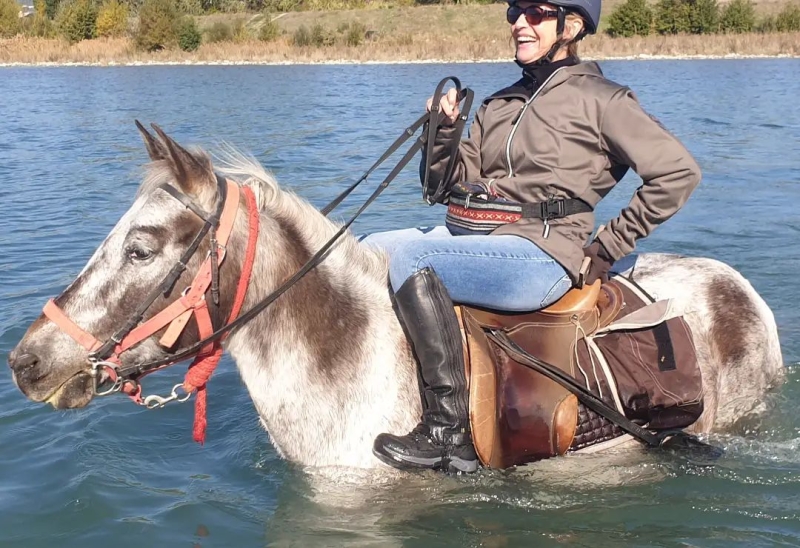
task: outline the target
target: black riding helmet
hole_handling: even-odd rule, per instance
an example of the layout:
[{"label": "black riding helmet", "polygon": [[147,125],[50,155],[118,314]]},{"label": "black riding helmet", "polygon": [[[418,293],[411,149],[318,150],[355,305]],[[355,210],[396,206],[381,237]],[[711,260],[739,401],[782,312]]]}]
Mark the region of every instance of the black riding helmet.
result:
[{"label": "black riding helmet", "polygon": [[[559,36],[563,30],[565,13],[569,11],[575,12],[583,18],[585,23],[584,31],[580,34],[595,34],[600,20],[601,4],[601,0],[549,0],[541,2],[559,7],[558,26]],[[513,5],[517,4],[517,0],[507,0],[508,5]]]}]

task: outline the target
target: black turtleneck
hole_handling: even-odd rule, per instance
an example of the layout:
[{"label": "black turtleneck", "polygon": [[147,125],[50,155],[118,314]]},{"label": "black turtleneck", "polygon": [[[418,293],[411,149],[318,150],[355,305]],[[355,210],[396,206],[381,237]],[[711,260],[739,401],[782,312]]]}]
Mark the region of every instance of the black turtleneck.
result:
[{"label": "black turtleneck", "polygon": [[541,60],[526,64],[522,64],[517,60],[514,61],[523,69],[523,79],[517,83],[522,85],[528,97],[532,96],[547,79],[559,68],[575,65],[579,63],[578,59],[570,56],[562,60],[551,62],[542,63]]}]

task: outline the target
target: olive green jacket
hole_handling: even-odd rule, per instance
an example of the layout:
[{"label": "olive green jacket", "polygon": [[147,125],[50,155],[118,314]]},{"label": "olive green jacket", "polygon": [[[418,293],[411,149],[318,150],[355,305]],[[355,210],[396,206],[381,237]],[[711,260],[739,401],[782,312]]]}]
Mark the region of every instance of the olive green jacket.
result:
[{"label": "olive green jacket", "polygon": [[[695,160],[680,142],[642,109],[632,91],[605,78],[596,62],[585,62],[557,70],[530,100],[516,87],[507,88],[485,99],[477,111],[468,138],[463,140],[458,148],[455,168],[449,181],[441,181],[448,161],[448,148],[457,131],[452,126],[439,129],[432,153],[430,186],[445,184],[447,188],[460,181],[491,183],[498,194],[514,201],[528,203],[545,201],[549,198],[579,198],[593,207],[617,184],[630,167],[644,180],[626,207],[596,236],[615,260],[632,252],[638,239],[645,237],[681,208],[701,179],[701,172]],[[542,219],[524,219],[500,227],[491,234],[515,234],[531,240],[561,264],[576,283],[584,257],[583,249],[595,228],[594,212],[588,212],[550,221],[547,234]]]}]

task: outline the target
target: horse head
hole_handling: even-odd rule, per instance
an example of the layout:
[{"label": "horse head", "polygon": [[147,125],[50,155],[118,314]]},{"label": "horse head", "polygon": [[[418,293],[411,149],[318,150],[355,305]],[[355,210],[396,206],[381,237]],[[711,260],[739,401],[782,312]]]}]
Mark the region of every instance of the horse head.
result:
[{"label": "horse head", "polygon": [[[137,342],[129,339],[130,332],[186,295],[190,284],[208,256],[216,228],[213,221],[224,200],[220,187],[226,183],[216,175],[210,158],[201,151],[188,151],[154,125],[155,137],[136,121],[152,163],[131,207],[120,219],[73,282],[45,308],[45,312],[31,325],[8,359],[15,384],[31,401],[48,403],[59,409],[83,407],[91,401],[96,392],[95,388],[108,380],[108,368],[93,367],[88,357],[101,351],[103,360],[111,356],[115,364],[121,367],[167,359],[170,354],[199,340],[200,331],[194,322],[190,322],[165,344],[162,328],[143,334]],[[207,305],[212,326],[216,326],[231,310],[233,292],[225,290],[238,276],[241,265],[229,259],[215,281],[223,288],[217,303]],[[234,216],[239,206],[234,204]]]}]

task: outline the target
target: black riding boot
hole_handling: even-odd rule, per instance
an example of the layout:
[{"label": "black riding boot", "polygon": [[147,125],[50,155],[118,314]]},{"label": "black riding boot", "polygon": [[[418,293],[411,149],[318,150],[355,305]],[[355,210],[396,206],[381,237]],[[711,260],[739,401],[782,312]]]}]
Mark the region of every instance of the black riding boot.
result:
[{"label": "black riding boot", "polygon": [[395,294],[399,313],[411,339],[413,348],[419,362],[422,381],[423,419],[408,435],[400,436],[383,433],[374,440],[373,453],[387,464],[403,470],[418,469],[441,469],[453,472],[473,472],[477,470],[478,462],[469,429],[468,402],[460,328],[447,290],[433,270],[426,268],[412,275]]}]

